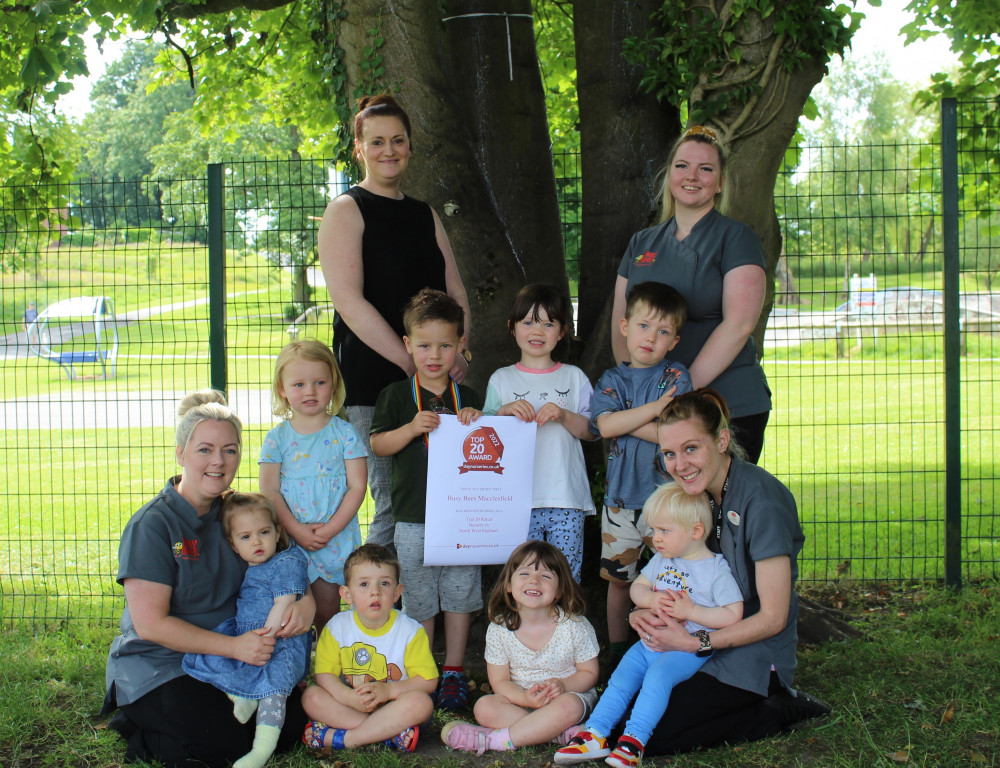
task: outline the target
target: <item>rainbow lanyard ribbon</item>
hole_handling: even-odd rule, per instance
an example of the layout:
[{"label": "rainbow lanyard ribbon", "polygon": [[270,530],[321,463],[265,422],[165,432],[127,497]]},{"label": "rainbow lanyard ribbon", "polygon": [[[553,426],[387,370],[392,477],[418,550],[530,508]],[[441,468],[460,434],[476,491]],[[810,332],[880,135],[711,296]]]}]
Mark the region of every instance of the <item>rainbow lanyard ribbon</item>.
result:
[{"label": "rainbow lanyard ribbon", "polygon": [[[422,400],[418,375],[415,373],[411,380],[412,396],[418,412],[424,410]],[[449,384],[455,407],[455,415],[461,410],[461,403],[458,385],[449,376]],[[423,439],[425,449],[428,445],[428,435],[424,432]]]}]

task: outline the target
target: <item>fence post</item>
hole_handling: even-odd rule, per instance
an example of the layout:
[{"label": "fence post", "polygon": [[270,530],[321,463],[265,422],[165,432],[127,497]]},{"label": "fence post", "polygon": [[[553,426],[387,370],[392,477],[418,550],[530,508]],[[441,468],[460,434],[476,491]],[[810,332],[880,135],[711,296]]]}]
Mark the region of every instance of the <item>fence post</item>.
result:
[{"label": "fence post", "polygon": [[227,393],[226,304],[223,173],[223,164],[216,163],[207,165],[209,288],[210,311],[209,326],[210,363],[210,378],[211,388]]},{"label": "fence post", "polygon": [[959,249],[959,204],[957,126],[957,107],[955,98],[944,98],[941,103],[942,156],[941,161],[944,262],[944,345],[945,379],[945,583],[956,588],[961,585],[961,494],[962,472],[960,406],[961,386],[960,375],[961,335],[959,311],[960,268]]}]

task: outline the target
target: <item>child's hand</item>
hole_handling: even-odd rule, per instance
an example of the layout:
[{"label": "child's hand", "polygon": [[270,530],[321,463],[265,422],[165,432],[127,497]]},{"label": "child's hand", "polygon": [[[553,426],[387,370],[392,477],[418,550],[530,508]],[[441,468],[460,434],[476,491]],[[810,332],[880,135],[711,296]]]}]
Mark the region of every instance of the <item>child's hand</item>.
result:
[{"label": "child's hand", "polygon": [[372,712],[383,704],[391,700],[391,692],[388,682],[371,681],[358,686],[355,691],[364,707],[366,712]]},{"label": "child's hand", "polygon": [[662,409],[664,408],[669,404],[677,390],[677,386],[673,385],[655,401],[656,406],[655,407],[657,418]]},{"label": "child's hand", "polygon": [[539,410],[535,418],[536,423],[541,426],[549,422],[563,423],[565,419],[566,413],[562,408],[553,403],[545,403]]},{"label": "child's hand", "polygon": [[513,415],[522,421],[527,423],[535,419],[536,413],[534,407],[526,400],[519,399],[506,404],[500,407],[497,411],[497,415],[502,416]]},{"label": "child's hand", "polygon": [[546,704],[551,702],[559,696],[566,692],[566,688],[563,680],[556,678],[551,678],[542,684],[546,699]]},{"label": "child's hand", "polygon": [[527,704],[530,708],[539,709],[545,706],[550,700],[547,694],[547,683],[536,683],[524,692],[527,700]]},{"label": "child's hand", "polygon": [[467,426],[484,414],[480,410],[470,407],[463,407],[457,415],[460,421],[463,425]]},{"label": "child's hand", "polygon": [[440,422],[440,417],[435,411],[419,411],[410,423],[411,428],[414,430],[416,436],[428,433],[436,429]]},{"label": "child's hand", "polygon": [[294,525],[290,524],[287,529],[289,533],[299,546],[308,551],[316,551],[325,547],[329,541],[331,537],[327,536],[320,532],[322,525],[315,525],[296,523]]},{"label": "child's hand", "polygon": [[694,606],[689,593],[685,590],[680,590],[676,591],[670,590],[666,594],[670,595],[671,599],[669,604],[662,607],[661,612],[670,617],[680,620],[685,620],[689,619]]}]

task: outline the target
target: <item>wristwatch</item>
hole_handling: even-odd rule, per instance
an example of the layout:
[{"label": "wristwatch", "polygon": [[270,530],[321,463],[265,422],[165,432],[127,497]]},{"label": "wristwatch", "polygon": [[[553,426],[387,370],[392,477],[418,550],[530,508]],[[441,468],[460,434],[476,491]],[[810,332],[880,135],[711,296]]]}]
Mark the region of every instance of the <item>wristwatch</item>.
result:
[{"label": "wristwatch", "polygon": [[714,651],[711,641],[710,633],[707,631],[702,629],[693,633],[695,637],[697,637],[701,644],[701,646],[696,652],[696,657],[706,657],[711,655]]},{"label": "wristwatch", "polygon": [[464,348],[460,354],[465,360],[468,366],[470,365],[472,360],[472,353],[468,348]]}]

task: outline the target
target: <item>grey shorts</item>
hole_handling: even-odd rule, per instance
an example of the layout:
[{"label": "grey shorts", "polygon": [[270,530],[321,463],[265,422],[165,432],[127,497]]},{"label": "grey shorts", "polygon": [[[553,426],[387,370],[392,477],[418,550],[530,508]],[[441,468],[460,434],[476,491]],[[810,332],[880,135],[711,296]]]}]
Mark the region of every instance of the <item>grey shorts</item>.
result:
[{"label": "grey shorts", "polygon": [[394,539],[401,570],[401,580],[403,584],[403,612],[416,621],[425,621],[434,617],[441,611],[456,613],[472,613],[483,608],[480,566],[424,566],[424,524],[396,522]]},{"label": "grey shorts", "polygon": [[602,578],[610,582],[627,583],[634,581],[638,574],[638,563],[643,551],[651,546],[652,528],[647,524],[642,509],[622,509],[605,505],[602,517],[602,542],[600,572]]}]

